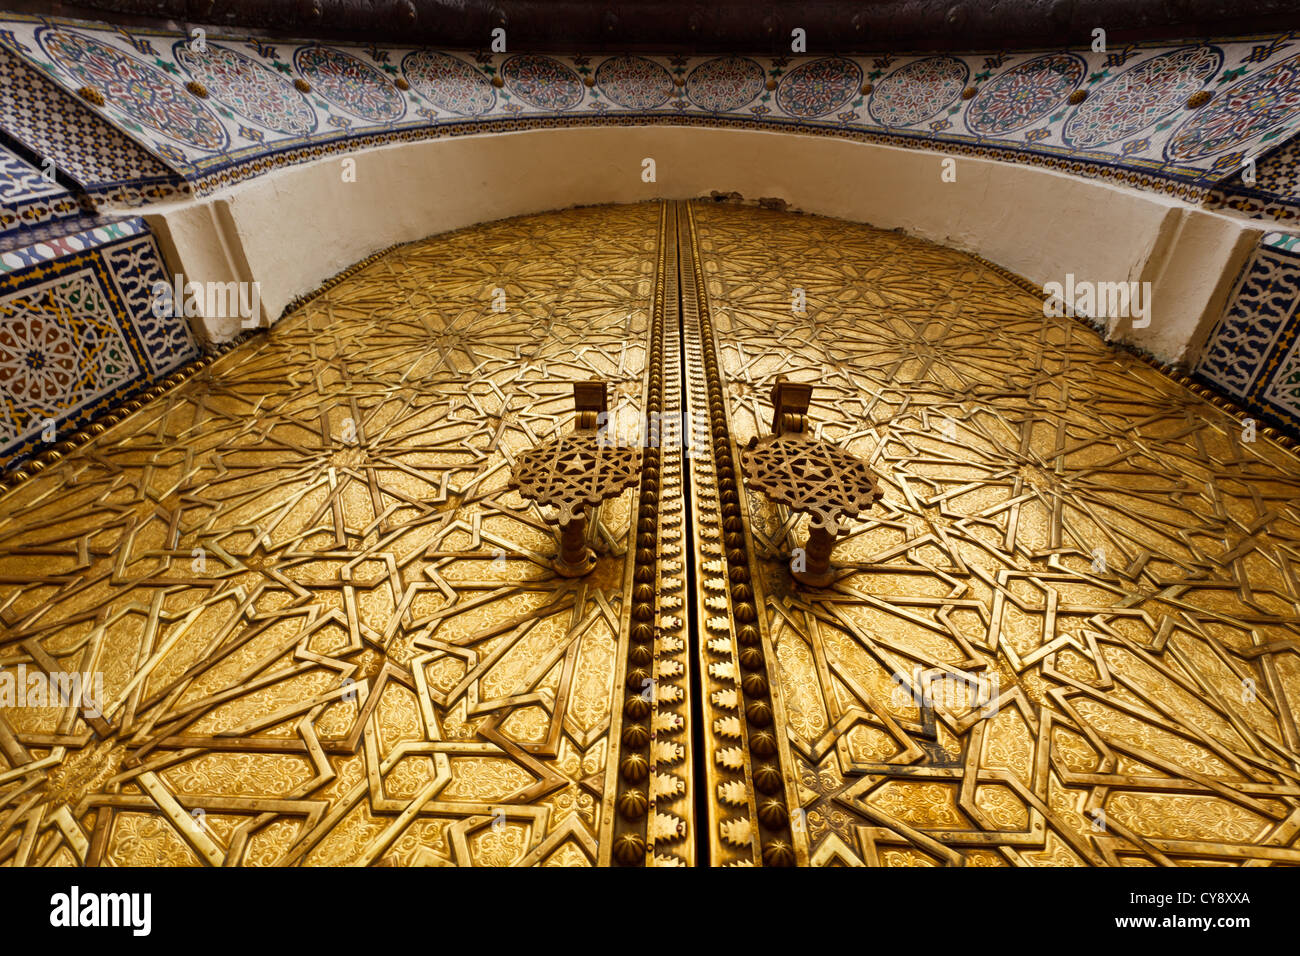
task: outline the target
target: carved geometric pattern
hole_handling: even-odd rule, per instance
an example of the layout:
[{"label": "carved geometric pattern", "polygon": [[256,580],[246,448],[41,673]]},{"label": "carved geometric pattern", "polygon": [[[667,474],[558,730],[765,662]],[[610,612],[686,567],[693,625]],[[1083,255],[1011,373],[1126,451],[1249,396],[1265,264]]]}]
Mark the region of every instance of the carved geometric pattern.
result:
[{"label": "carved geometric pattern", "polygon": [[[755,576],[775,710],[792,758],[796,850],[813,865],[1300,864],[1300,537],[1300,461],[1265,438],[1243,443],[1241,425],[1143,363],[1111,348],[1082,323],[1042,315],[1041,298],[964,254],[864,225],[697,203],[701,252],[736,442],[767,433],[775,379],[815,383],[808,428],[871,465],[884,493],[839,541],[832,561],[850,572],[825,591],[791,586],[787,556],[807,521],[748,489]],[[791,314],[793,287],[806,290],[807,315]]]},{"label": "carved geometric pattern", "polygon": [[1300,251],[1262,241],[1255,249],[1232,290],[1223,313],[1211,333],[1195,371],[1198,376],[1240,398],[1249,410],[1292,430],[1300,429],[1300,395],[1297,374],[1297,305],[1300,301]]},{"label": "carved geometric pattern", "polygon": [[[624,592],[634,533],[634,490],[604,504],[588,518],[597,567],[581,581],[558,578],[549,570],[557,539],[538,509],[505,487],[516,455],[573,428],[571,382],[599,378],[610,384],[611,428],[640,421],[658,208],[644,205],[575,210],[490,225],[406,246],[377,261],[4,497],[0,512],[0,669],[103,671],[104,717],[89,719],[75,707],[0,708],[0,864],[592,864],[606,862],[629,612]],[[497,288],[506,290],[506,312],[492,311]],[[673,757],[656,753],[661,774]]]},{"label": "carved geometric pattern", "polygon": [[[0,864],[607,865],[622,821],[620,760],[637,734],[646,864],[691,862],[692,784],[709,810],[709,860],[732,864],[1028,865],[1300,862],[1300,546],[1300,466],[1265,436],[1246,444],[1235,421],[1070,319],[1044,317],[1040,298],[968,255],[865,226],[709,204],[668,218],[688,246],[667,259],[659,205],[583,208],[480,226],[394,250],[0,499],[0,694],[16,670],[102,672],[102,715],[76,705],[0,708]],[[664,380],[662,415],[682,412],[681,379],[693,421],[689,484],[678,452],[663,454],[658,528],[638,529],[638,489],[604,502],[588,519],[597,568],[580,580],[551,573],[557,536],[538,509],[506,486],[521,453],[573,431],[572,382],[600,378],[609,384],[611,431],[628,435],[642,422],[655,375]],[[884,492],[835,547],[844,576],[817,592],[792,585],[785,557],[807,523],[743,486],[733,449],[768,430],[770,387],[778,378],[815,383],[809,430],[870,466]],[[687,660],[700,656],[705,778],[692,783]],[[652,315],[667,344],[681,334],[681,352],[647,374]],[[630,641],[635,606],[654,601],[653,642]],[[659,573],[641,581],[640,533],[657,540]],[[651,700],[640,697],[634,666],[651,670]],[[682,555],[682,527],[692,528],[696,572]],[[789,311],[794,286],[806,290],[806,315]]]}]

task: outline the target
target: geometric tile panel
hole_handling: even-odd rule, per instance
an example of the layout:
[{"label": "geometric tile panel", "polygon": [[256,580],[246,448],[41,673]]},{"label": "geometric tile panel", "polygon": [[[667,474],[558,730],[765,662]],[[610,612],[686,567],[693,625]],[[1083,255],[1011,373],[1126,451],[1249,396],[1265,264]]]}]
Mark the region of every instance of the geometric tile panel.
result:
[{"label": "geometric tile panel", "polygon": [[1252,218],[1293,221],[1300,216],[1300,142],[1292,139],[1256,160],[1255,176],[1253,184],[1247,185],[1242,177],[1243,169],[1219,185],[1205,201],[1208,208],[1225,208]]},{"label": "geometric tile panel", "polygon": [[1266,236],[1252,254],[1229,297],[1225,310],[1213,329],[1194,372],[1197,377],[1233,396],[1238,402],[1294,435],[1300,432],[1300,249],[1295,237],[1276,233]]},{"label": "geometric tile panel", "polygon": [[76,215],[81,211],[76,199],[63,187],[5,147],[0,144],[0,235],[27,228],[37,224]]},{"label": "geometric tile panel", "polygon": [[0,84],[6,94],[0,98],[0,128],[34,156],[54,160],[58,178],[74,183],[77,192],[85,193],[90,202],[112,201],[131,205],[173,197],[186,187],[179,175],[132,138],[133,129],[108,122],[73,93],[60,87],[44,69],[36,69],[20,55],[26,48],[7,31],[0,30]]},{"label": "geometric tile panel", "polygon": [[[155,241],[139,219],[89,230],[74,244],[66,238],[43,243],[38,248],[2,254],[0,276],[0,460],[7,468],[47,444],[63,440],[91,419],[119,403],[130,390],[157,379],[200,353],[184,317],[154,316],[149,297],[154,284],[166,276]],[[22,264],[10,269],[10,258]]]},{"label": "geometric tile panel", "polygon": [[[437,53],[393,46],[267,40],[213,32],[199,49],[183,33],[5,13],[0,41],[65,94],[54,115],[72,108],[130,138],[151,167],[149,176],[171,169],[200,194],[267,170],[369,145],[445,134],[588,122],[661,122],[794,129],[904,146],[962,147],[965,153],[1052,166],[1082,175],[1111,177],[1197,202],[1250,159],[1275,149],[1300,130],[1300,54],[1289,35],[1184,44],[1132,44],[1100,54],[1090,50],[975,53],[939,56],[574,56],[456,51]],[[3,125],[28,142],[43,138],[27,128],[50,123],[39,111],[3,115]],[[122,144],[85,142],[81,137],[68,160],[75,165],[101,151],[117,169]],[[104,103],[93,106],[74,92],[89,86]],[[1190,108],[1189,96],[1210,92],[1209,104]],[[1278,208],[1295,206],[1294,195],[1281,195]],[[13,66],[5,60],[0,72],[11,83]]]}]

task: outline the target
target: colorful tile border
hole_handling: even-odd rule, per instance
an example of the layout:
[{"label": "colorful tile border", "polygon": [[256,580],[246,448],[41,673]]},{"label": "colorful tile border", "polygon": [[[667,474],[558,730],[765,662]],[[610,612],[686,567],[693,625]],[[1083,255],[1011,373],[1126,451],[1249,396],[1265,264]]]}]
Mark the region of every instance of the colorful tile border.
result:
[{"label": "colorful tile border", "polygon": [[7,469],[53,446],[136,391],[199,356],[199,348],[184,318],[154,316],[149,301],[155,282],[169,280],[155,240],[143,220],[138,218],[97,227],[0,256],[0,466]]},{"label": "colorful tile border", "polygon": [[51,261],[76,252],[85,251],[115,240],[149,232],[142,218],[133,218],[110,222],[70,234],[36,238],[29,244],[0,253],[0,274],[24,270],[39,263]]},{"label": "colorful tile border", "polygon": [[76,216],[82,211],[75,197],[54,178],[33,166],[7,147],[0,145],[0,236],[31,229],[39,224]]},{"label": "colorful tile border", "polygon": [[1216,324],[1193,372],[1197,378],[1223,391],[1251,411],[1295,437],[1300,437],[1300,246],[1300,237],[1272,232],[1261,240],[1238,278],[1221,318]]},{"label": "colorful tile border", "polygon": [[[200,50],[187,35],[9,13],[0,19],[0,44],[97,120],[133,142],[152,161],[151,180],[164,168],[199,195],[276,167],[383,142],[538,126],[667,122],[802,131],[974,154],[1111,177],[1252,215],[1300,220],[1296,192],[1270,193],[1267,174],[1247,194],[1224,186],[1250,158],[1260,165],[1300,130],[1300,33],[1170,44],[1134,44],[1096,54],[1087,49],[896,57],[574,56],[440,52],[391,46],[330,44],[210,34]],[[105,163],[76,142],[70,162],[77,167]]]}]

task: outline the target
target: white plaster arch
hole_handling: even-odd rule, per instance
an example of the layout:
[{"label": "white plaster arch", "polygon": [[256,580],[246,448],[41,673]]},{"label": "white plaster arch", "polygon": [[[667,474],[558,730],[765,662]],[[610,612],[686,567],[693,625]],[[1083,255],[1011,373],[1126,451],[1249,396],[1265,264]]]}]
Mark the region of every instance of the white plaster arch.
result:
[{"label": "white plaster arch", "polygon": [[[715,190],[740,192],[745,198],[780,197],[802,211],[893,228],[982,256],[1040,285],[1073,274],[1078,280],[1151,282],[1153,308],[1149,327],[1138,329],[1119,319],[1108,333],[1168,362],[1192,362],[1265,225],[1201,209],[1174,198],[1040,167],[956,156],[956,182],[943,181],[943,151],[903,148],[793,132],[655,125],[639,127],[563,127],[435,139],[384,146],[346,155],[356,160],[355,182],[344,182],[342,155],[280,169],[197,200],[152,207],[145,212],[171,264],[192,281],[259,281],[264,324],[279,317],[286,305],[350,265],[387,246],[489,221],[577,205],[698,197]],[[238,319],[200,318],[195,328],[203,338],[219,343],[239,333]],[[642,160],[655,159],[656,182],[642,181]]]}]

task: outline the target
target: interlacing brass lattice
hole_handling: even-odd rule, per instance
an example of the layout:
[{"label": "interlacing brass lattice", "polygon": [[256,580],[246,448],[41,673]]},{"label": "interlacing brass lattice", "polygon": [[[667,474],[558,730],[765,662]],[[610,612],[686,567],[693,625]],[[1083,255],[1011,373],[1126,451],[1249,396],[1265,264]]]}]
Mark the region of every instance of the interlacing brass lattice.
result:
[{"label": "interlacing brass lattice", "polygon": [[[614,419],[629,427],[641,419],[662,210],[649,205],[572,211],[485,226],[395,250],[17,490],[0,502],[0,667],[104,672],[105,715],[97,730],[70,707],[0,709],[0,861],[12,864],[596,864],[610,860],[614,779],[630,613],[628,602],[637,490],[631,489],[593,511],[587,541],[599,557],[590,576],[570,581],[550,571],[556,537],[537,508],[506,488],[515,456],[572,428],[572,381],[608,381]],[[655,772],[666,774],[671,755],[659,752]]]},{"label": "interlacing brass lattice", "polygon": [[791,587],[786,558],[806,519],[747,494],[768,668],[783,709],[797,853],[815,865],[1300,863],[1300,462],[1270,441],[1243,442],[1241,425],[1073,320],[1043,317],[1041,298],[966,256],[897,234],[821,219],[705,204],[696,208],[700,257],[735,441],[763,434],[776,377],[815,384],[809,429],[865,461],[878,476],[884,494],[836,545],[835,560],[853,572],[822,592]]},{"label": "interlacing brass lattice", "polygon": [[[101,705],[0,706],[0,864],[745,865],[1300,863],[1300,466],[1266,438],[1247,444],[1232,419],[1071,320],[1043,317],[1040,298],[966,255],[870,227],[731,206],[652,204],[572,210],[478,227],[396,249],[0,499],[0,676],[103,673]],[[836,540],[836,580],[816,590],[791,581],[790,552],[807,537],[808,518],[745,486],[739,452],[771,427],[770,390],[780,376],[814,385],[807,434],[867,463],[882,493]],[[645,447],[633,487],[587,510],[591,573],[570,579],[553,572],[560,534],[538,505],[508,487],[520,455],[574,433],[573,382],[608,382],[611,430],[644,435],[646,420],[691,421],[686,442]]]}]

